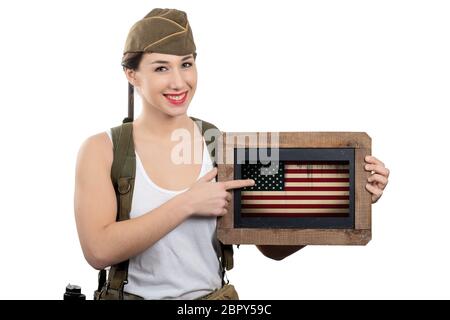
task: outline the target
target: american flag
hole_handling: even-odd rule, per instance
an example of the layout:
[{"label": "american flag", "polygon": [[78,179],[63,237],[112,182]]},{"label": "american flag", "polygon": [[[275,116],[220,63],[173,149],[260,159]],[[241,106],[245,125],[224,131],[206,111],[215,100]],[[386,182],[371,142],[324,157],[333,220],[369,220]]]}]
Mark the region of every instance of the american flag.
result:
[{"label": "american flag", "polygon": [[301,161],[280,161],[271,165],[255,164],[242,164],[241,169],[243,179],[255,179],[256,185],[244,188],[241,192],[241,217],[349,217],[349,162]]}]

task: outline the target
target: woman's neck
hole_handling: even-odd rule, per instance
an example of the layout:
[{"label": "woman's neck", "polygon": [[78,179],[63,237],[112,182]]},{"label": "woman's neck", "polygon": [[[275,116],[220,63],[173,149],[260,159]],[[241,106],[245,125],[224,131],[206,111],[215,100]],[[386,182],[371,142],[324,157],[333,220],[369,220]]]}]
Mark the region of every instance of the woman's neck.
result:
[{"label": "woman's neck", "polygon": [[134,127],[140,137],[153,138],[157,139],[161,141],[170,141],[173,133],[177,129],[183,128],[190,132],[193,130],[192,125],[192,120],[185,114],[180,115],[176,116],[171,116],[155,110],[155,112],[150,111],[147,109],[143,108],[143,110],[139,117],[134,121]]}]

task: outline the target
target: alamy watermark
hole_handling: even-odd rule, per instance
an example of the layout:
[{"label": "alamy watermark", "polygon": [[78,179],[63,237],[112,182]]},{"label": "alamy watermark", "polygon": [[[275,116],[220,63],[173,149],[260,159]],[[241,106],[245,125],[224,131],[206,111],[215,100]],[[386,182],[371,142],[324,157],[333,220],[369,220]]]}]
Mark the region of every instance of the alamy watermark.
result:
[{"label": "alamy watermark", "polygon": [[[259,162],[264,165],[270,165],[269,169],[278,165],[279,159],[279,135],[277,132],[273,133],[240,133],[237,135],[225,135],[227,149],[223,150],[224,144],[215,143],[222,134],[220,130],[212,128],[205,131],[204,138],[208,150],[204,151],[215,155],[216,164],[233,164],[237,161],[243,163],[255,164]],[[201,121],[196,124],[200,130],[194,130],[194,135],[193,140],[189,130],[183,128],[174,130],[171,136],[172,141],[179,142],[172,148],[171,155],[171,161],[175,164],[202,164],[202,149],[203,139],[201,139]],[[237,156],[235,160],[234,156],[234,149],[237,148]],[[272,170],[266,170],[263,172],[269,172]],[[191,145],[194,140],[194,146]],[[253,147],[244,147],[249,145]]]}]

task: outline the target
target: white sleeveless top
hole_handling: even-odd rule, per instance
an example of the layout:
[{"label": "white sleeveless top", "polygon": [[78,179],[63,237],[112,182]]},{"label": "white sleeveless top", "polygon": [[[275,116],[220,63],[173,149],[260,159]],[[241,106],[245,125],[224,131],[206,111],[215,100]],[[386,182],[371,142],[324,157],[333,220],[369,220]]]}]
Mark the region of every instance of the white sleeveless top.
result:
[{"label": "white sleeveless top", "polygon": [[[218,258],[220,254],[219,244],[216,237],[216,217],[202,217],[196,216],[187,219],[153,245],[138,255],[129,259],[128,282],[125,286],[125,291],[141,296],[147,299],[194,299],[207,294],[220,287],[222,283],[220,266]],[[187,190],[175,191],[164,189],[156,185],[145,172],[143,165],[136,152],[136,174],[130,219],[138,217],[158,207],[176,195]],[[197,180],[213,168],[213,164],[209,155],[205,141],[203,139],[203,156],[202,167]],[[111,133],[108,129],[107,133],[111,140]]]}]

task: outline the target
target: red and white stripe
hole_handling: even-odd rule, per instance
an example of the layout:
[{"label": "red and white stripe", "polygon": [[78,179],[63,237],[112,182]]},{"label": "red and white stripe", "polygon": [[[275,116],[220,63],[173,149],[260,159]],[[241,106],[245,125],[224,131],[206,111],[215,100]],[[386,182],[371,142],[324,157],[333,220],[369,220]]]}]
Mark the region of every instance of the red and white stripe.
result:
[{"label": "red and white stripe", "polygon": [[241,191],[241,215],[244,217],[346,217],[349,213],[349,165],[344,163],[322,162],[285,162],[285,191]]}]

